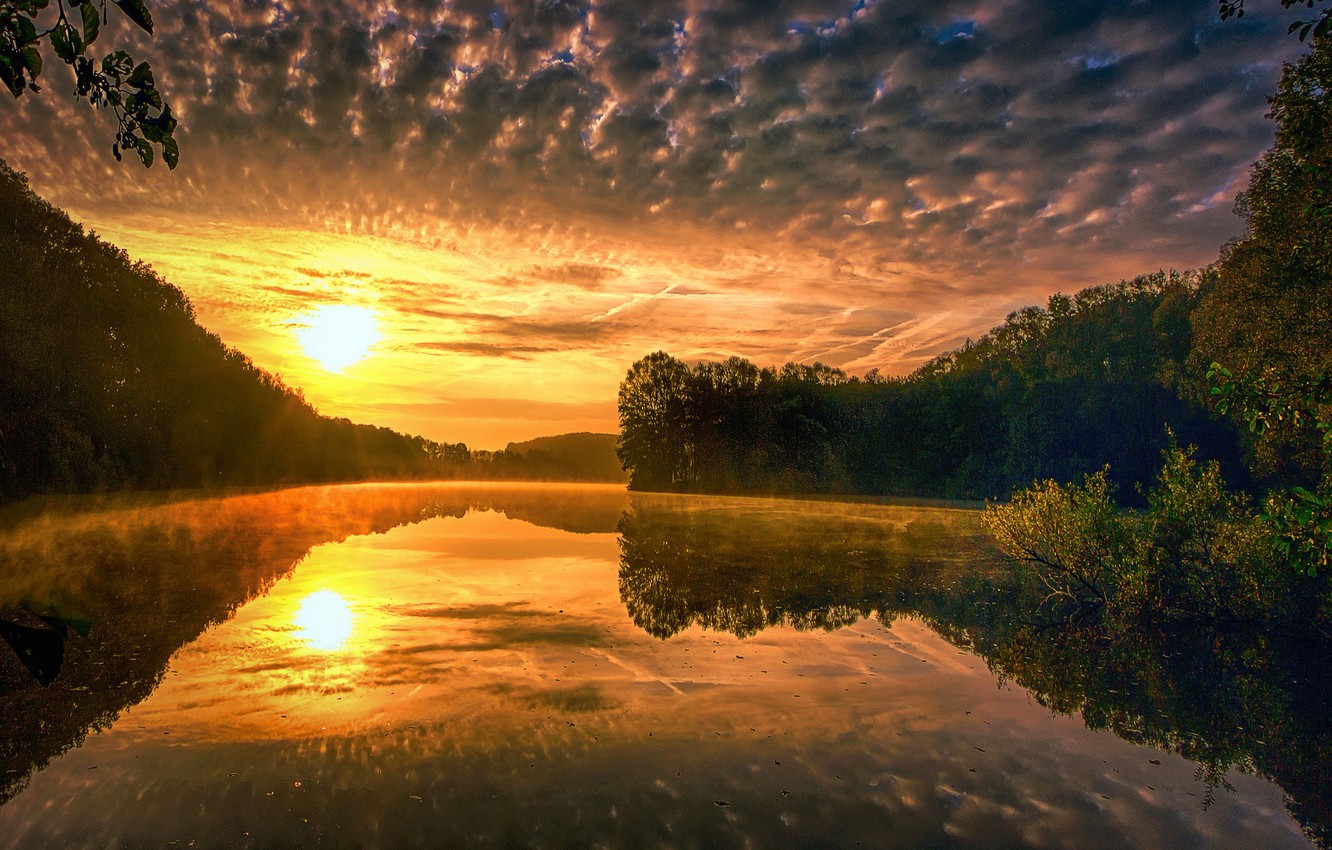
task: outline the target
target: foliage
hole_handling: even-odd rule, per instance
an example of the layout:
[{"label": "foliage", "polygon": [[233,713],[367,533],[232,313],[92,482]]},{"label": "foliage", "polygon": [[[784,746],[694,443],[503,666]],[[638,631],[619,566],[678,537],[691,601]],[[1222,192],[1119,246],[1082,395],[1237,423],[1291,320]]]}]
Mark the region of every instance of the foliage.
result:
[{"label": "foliage", "polygon": [[1246,220],[1247,234],[1223,255],[1212,287],[1203,293],[1197,313],[1198,345],[1191,359],[1209,363],[1204,380],[1218,412],[1244,422],[1252,436],[1251,464],[1270,486],[1261,516],[1276,556],[1305,573],[1327,572],[1332,564],[1332,226],[1332,36],[1315,34],[1311,50],[1296,63],[1285,67],[1277,92],[1269,99],[1277,128],[1275,144],[1255,166],[1250,184],[1237,207]]},{"label": "foliage", "polygon": [[1300,569],[1297,559],[1273,556],[1272,500],[1260,515],[1243,495],[1229,491],[1216,462],[1198,463],[1191,450],[1172,445],[1164,453],[1163,464],[1141,510],[1121,510],[1115,506],[1101,476],[1089,476],[1083,485],[1061,485],[1047,480],[1015,495],[1011,503],[987,506],[984,522],[1004,550],[1050,589],[1041,606],[1041,619],[1048,622],[1079,619],[1089,607],[1104,608],[1108,616],[1123,627],[1145,622],[1210,623],[1217,627],[1238,624],[1270,631],[1328,635],[1332,625],[1332,584],[1328,575]]},{"label": "foliage", "polygon": [[634,365],[620,391],[621,455],[635,488],[733,492],[843,492],[996,499],[1037,478],[1072,480],[1111,464],[1111,481],[1128,492],[1153,477],[1157,455],[1164,446],[1163,421],[1211,457],[1225,460],[1229,475],[1242,479],[1236,430],[1197,402],[1180,398],[1175,389],[1185,370],[1190,338],[1188,317],[1203,275],[1158,274],[1051,298],[1048,308],[1031,307],[1015,313],[987,336],[929,362],[909,378],[886,380],[873,373],[861,379],[819,362],[761,369],[743,358],[688,365],[661,352]]},{"label": "foliage", "polygon": [[1140,616],[1162,614],[1187,618],[1251,622],[1284,613],[1270,606],[1281,594],[1275,584],[1279,580],[1261,542],[1261,534],[1244,496],[1230,492],[1215,462],[1198,464],[1191,450],[1172,445],[1164,454],[1163,463],[1145,509],[1136,518],[1130,554],[1118,567],[1125,573],[1119,604],[1122,609]]},{"label": "foliage", "polygon": [[[150,64],[136,61],[125,50],[115,50],[96,62],[86,52],[97,39],[108,20],[108,0],[70,0],[69,8],[60,0],[52,10],[48,0],[5,0],[0,3],[0,79],[16,99],[28,91],[41,92],[37,81],[44,67],[42,51],[47,45],[57,58],[72,69],[75,79],[75,99],[87,101],[93,108],[110,110],[118,123],[111,151],[119,162],[122,152],[133,152],[147,168],[155,159],[154,145],[160,147],[163,161],[173,170],[179,162],[179,146],[173,134],[178,123],[157,87]],[[112,0],[121,13],[140,29],[152,35],[153,20],[144,0]]]},{"label": "foliage", "polygon": [[[1299,40],[1303,42],[1311,33],[1316,37],[1332,35],[1332,7],[1324,5],[1317,16],[1311,19],[1298,19],[1288,25],[1288,34],[1298,33]],[[1231,18],[1243,18],[1245,13],[1245,0],[1219,0],[1219,12],[1222,22]],[[1315,3],[1326,4],[1328,0],[1279,0],[1284,9],[1300,6],[1310,9],[1315,8]]]},{"label": "foliage", "polygon": [[[1235,206],[1248,226],[1244,238],[1226,247],[1212,275],[1199,290],[1198,307],[1191,316],[1196,338],[1188,360],[1196,398],[1207,398],[1218,373],[1208,364],[1221,363],[1231,376],[1281,385],[1283,394],[1332,371],[1332,207],[1328,204],[1332,170],[1332,38],[1320,37],[1297,63],[1286,65],[1277,91],[1269,100],[1277,127],[1275,144],[1254,166],[1249,186]],[[1311,487],[1321,476],[1324,454],[1317,435],[1294,415],[1264,414],[1264,408],[1231,403],[1230,412],[1263,416],[1251,433],[1250,462],[1256,473],[1271,482]]]},{"label": "foliage", "polygon": [[618,404],[621,426],[621,438],[618,453],[626,469],[631,469],[632,484],[640,488],[667,488],[687,479],[690,473],[690,460],[687,442],[675,438],[675,434],[688,427],[686,401],[690,372],[684,364],[660,350],[634,363],[619,390]]},{"label": "foliage", "polygon": [[1043,602],[1069,601],[1079,610],[1104,604],[1107,599],[1107,582],[1114,578],[1116,565],[1122,561],[1128,542],[1123,520],[1110,497],[1112,489],[1103,470],[1085,477],[1083,485],[1063,486],[1050,479],[1015,494],[1011,502],[1000,505],[988,505],[983,521],[999,545],[1019,561],[1034,567],[1036,576],[1049,592]]},{"label": "foliage", "polygon": [[1088,476],[1082,486],[1045,481],[1015,494],[1010,503],[987,505],[984,522],[1002,548],[1036,575],[1050,591],[1045,602],[1073,601],[1079,614],[1089,605],[1105,605],[1117,617],[1129,619],[1161,617],[1251,623],[1293,614],[1274,603],[1301,594],[1325,595],[1323,584],[1307,581],[1292,571],[1282,572],[1268,553],[1262,527],[1242,496],[1229,491],[1216,462],[1197,463],[1192,451],[1172,444],[1164,453],[1163,465],[1147,495],[1144,510],[1122,512],[1114,503],[1103,473]]},{"label": "foliage", "polygon": [[1235,411],[1246,421],[1250,429],[1260,435],[1273,426],[1316,431],[1323,452],[1321,475],[1314,491],[1297,485],[1286,488],[1276,488],[1269,492],[1261,518],[1269,527],[1271,544],[1278,555],[1305,573],[1327,572],[1332,563],[1332,372],[1315,375],[1293,375],[1270,369],[1255,377],[1237,377],[1219,364],[1213,363],[1207,377],[1217,383],[1212,389],[1220,413]]}]

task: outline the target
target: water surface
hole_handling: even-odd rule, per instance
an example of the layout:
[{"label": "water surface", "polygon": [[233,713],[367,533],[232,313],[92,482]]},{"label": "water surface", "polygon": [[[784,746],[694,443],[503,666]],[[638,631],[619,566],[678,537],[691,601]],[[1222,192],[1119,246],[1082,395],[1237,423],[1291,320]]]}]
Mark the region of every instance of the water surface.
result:
[{"label": "water surface", "polygon": [[[1239,706],[1197,709],[1192,674],[1218,680],[1211,661],[1131,663],[1084,632],[1019,631],[1022,601],[969,509],[634,494],[610,487],[448,485],[353,485],[142,505],[119,499],[21,506],[0,518],[0,610],[10,625],[0,662],[0,846],[393,847],[1305,847],[1325,829],[1326,723],[1295,689],[1275,730],[1233,730],[1256,697],[1241,693]],[[1284,679],[1261,664],[1245,671],[1250,685]],[[67,624],[65,640],[32,641]]]}]

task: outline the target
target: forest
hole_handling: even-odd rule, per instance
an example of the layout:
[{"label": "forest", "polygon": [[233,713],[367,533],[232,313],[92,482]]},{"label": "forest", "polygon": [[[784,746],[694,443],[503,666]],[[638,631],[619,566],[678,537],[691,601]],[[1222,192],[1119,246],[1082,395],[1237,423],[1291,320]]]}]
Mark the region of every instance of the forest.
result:
[{"label": "forest", "polygon": [[620,390],[621,452],[635,488],[716,492],[830,492],[971,499],[1000,498],[1039,477],[1070,481],[1107,464],[1125,492],[1151,477],[1167,440],[1166,426],[1243,480],[1241,434],[1235,425],[1212,414],[1189,379],[1190,318],[1213,271],[1185,275],[1164,272],[1051,299],[1047,308],[1026,307],[982,339],[932,360],[908,377],[885,379],[872,372],[862,378],[822,364],[760,368],[742,358],[688,365],[660,351],[634,364]]},{"label": "forest", "polygon": [[463,443],[443,443],[320,414],[302,395],[200,326],[186,296],[146,265],[94,236],[31,191],[24,177],[0,161],[0,502],[39,493],[258,485],[375,479],[494,478],[607,479],[579,452],[564,451],[564,443],[495,452],[473,452]]}]

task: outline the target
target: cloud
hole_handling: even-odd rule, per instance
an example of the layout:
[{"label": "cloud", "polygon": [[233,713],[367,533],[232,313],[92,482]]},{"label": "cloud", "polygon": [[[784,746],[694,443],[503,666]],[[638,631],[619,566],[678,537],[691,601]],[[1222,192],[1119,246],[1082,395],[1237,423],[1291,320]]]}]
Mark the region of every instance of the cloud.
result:
[{"label": "cloud", "polygon": [[[1057,238],[1061,227],[1115,206],[1142,233],[1154,222],[1192,206],[1175,198],[1227,183],[1270,138],[1261,103],[1291,45],[1273,20],[1219,24],[1208,1],[1149,4],[931,3],[697,4],[650,2],[400,5],[393,11],[349,2],[282,4],[236,0],[202,7],[181,2],[162,10],[162,34],[142,49],[158,61],[184,123],[187,181],[118,181],[107,200],[162,190],[223,208],[238,201],[258,214],[372,229],[429,218],[426,211],[501,221],[560,208],[601,221],[651,221],[654,207],[699,223],[791,226],[832,238],[865,221],[867,208],[882,255],[939,259],[962,245],[974,252]],[[53,152],[70,131],[93,136],[93,121],[60,105],[28,120]],[[1021,214],[1050,207],[1066,208],[1044,228],[1021,228]],[[1160,198],[1132,189],[1156,177],[1167,181]],[[1023,175],[1003,185],[985,177],[998,174]],[[78,177],[87,183],[104,177],[95,169]]]},{"label": "cloud", "polygon": [[473,354],[492,357],[529,359],[532,354],[540,352],[549,352],[558,350],[550,347],[524,344],[507,345],[494,343],[455,341],[426,341],[411,343],[415,348],[427,351]]}]

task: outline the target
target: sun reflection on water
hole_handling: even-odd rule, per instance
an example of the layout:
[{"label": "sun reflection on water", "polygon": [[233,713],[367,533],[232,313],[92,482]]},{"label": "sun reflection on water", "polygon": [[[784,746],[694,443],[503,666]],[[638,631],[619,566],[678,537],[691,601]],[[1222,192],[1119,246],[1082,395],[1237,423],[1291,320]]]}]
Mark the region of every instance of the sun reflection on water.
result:
[{"label": "sun reflection on water", "polygon": [[352,631],[354,617],[345,600],[336,592],[325,589],[310,594],[303,599],[293,621],[298,626],[297,637],[305,641],[313,648],[326,651],[339,649],[345,644]]}]

